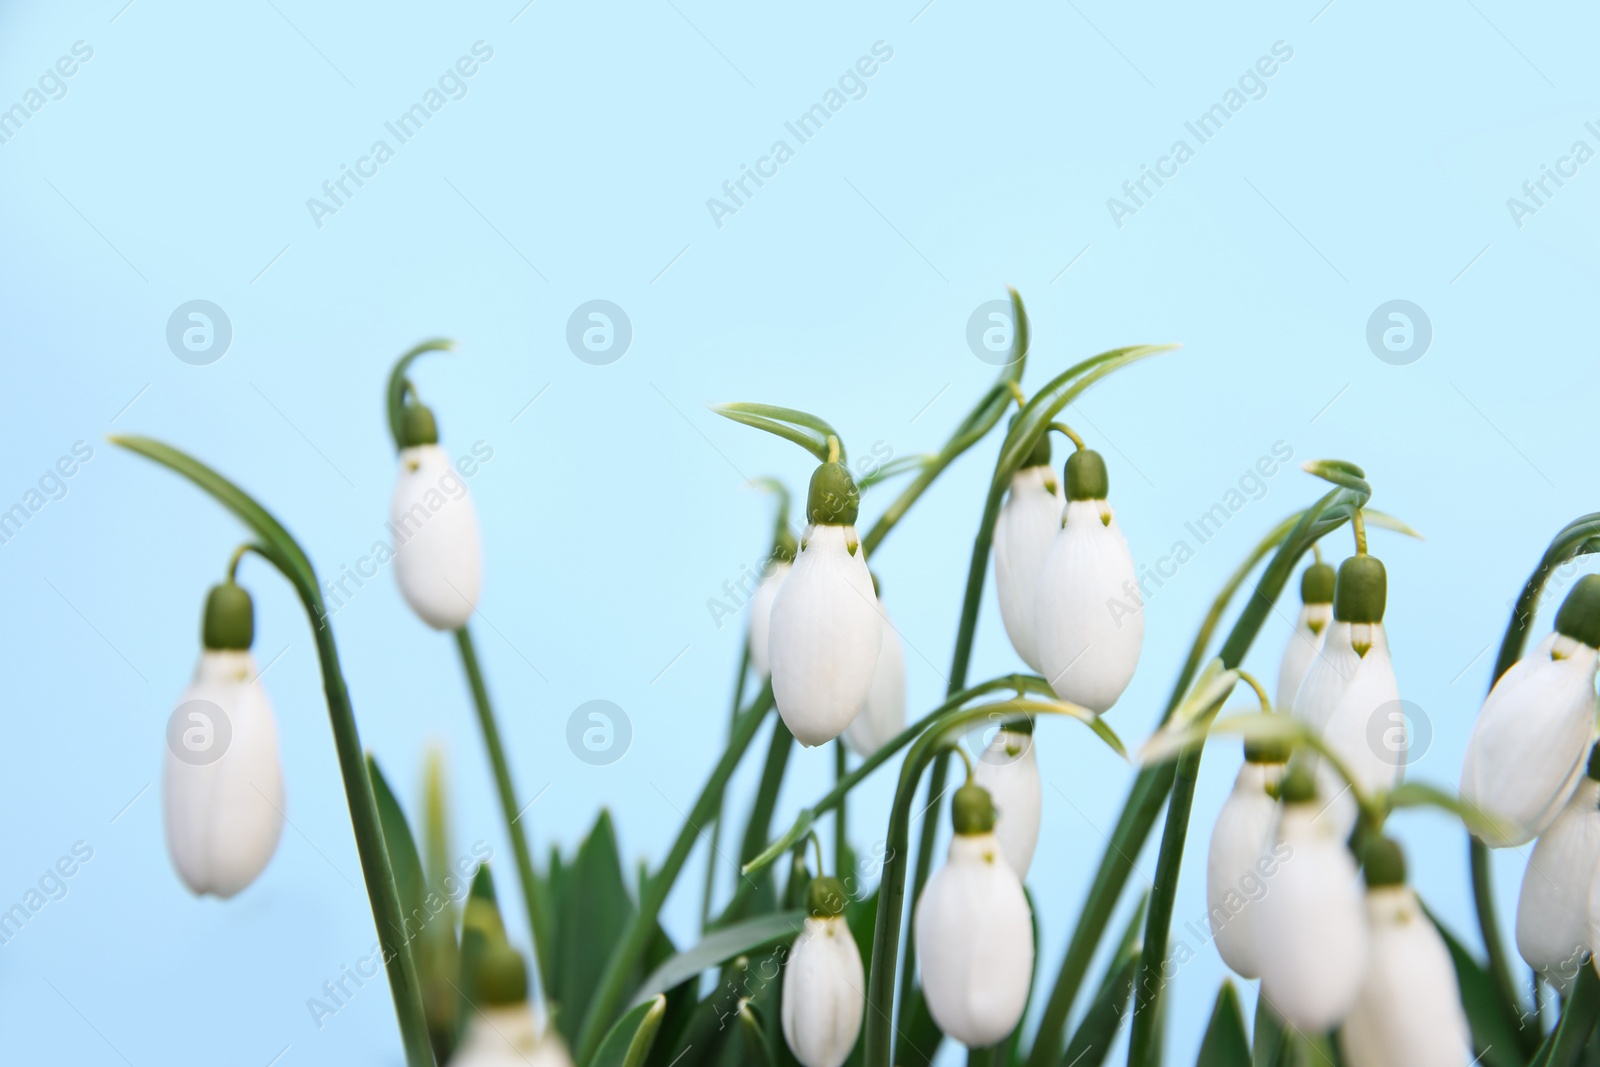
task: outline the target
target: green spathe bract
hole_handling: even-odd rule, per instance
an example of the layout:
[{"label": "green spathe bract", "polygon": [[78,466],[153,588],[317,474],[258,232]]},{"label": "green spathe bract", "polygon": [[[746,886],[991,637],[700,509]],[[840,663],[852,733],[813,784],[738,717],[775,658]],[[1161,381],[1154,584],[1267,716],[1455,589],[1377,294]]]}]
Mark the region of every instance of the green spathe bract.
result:
[{"label": "green spathe bract", "polygon": [[212,587],[208,595],[203,616],[202,637],[204,647],[209,650],[247,650],[253,645],[254,627],[254,614],[251,596],[241,587],[230,580]]},{"label": "green spathe bract", "polygon": [[1592,648],[1600,648],[1600,575],[1591,574],[1582,577],[1568,594],[1556,616],[1555,630]]},{"label": "green spathe bract", "polygon": [[1382,623],[1386,605],[1387,583],[1386,569],[1380,560],[1365,554],[1347,558],[1340,566],[1334,600],[1334,616],[1337,621],[1361,624]]}]

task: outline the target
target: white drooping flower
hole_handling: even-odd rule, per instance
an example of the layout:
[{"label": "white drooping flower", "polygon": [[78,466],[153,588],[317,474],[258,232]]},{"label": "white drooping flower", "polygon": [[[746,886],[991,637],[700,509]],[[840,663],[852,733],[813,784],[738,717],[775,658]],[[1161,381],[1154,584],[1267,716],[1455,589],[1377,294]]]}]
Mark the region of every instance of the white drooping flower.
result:
[{"label": "white drooping flower", "polygon": [[1293,714],[1300,687],[1323,645],[1327,629],[1333,618],[1332,606],[1336,577],[1334,569],[1325,563],[1315,563],[1303,572],[1301,584],[1302,606],[1280,662],[1275,708],[1278,713]]},{"label": "white drooping flower", "polygon": [[866,995],[864,970],[858,946],[843,917],[844,887],[836,878],[815,878],[808,892],[810,913],[786,963],[781,1003],[781,1028],[790,1051],[804,1067],[839,1067],[849,1057],[860,1032]]},{"label": "white drooping flower", "polygon": [[1048,434],[1042,440],[1043,461],[1038,461],[1038,454],[1014,474],[1007,500],[996,518],[993,534],[996,591],[1004,628],[1018,656],[1035,672],[1043,671],[1034,634],[1036,608],[1042,568],[1061,525],[1063,502],[1055,475],[1049,464]]},{"label": "white drooping flower", "polygon": [[1243,978],[1252,979],[1260,976],[1253,906],[1267,891],[1269,877],[1276,872],[1279,862],[1272,854],[1272,837],[1278,814],[1277,799],[1267,789],[1279,785],[1285,769],[1282,753],[1247,747],[1246,758],[1230,794],[1220,810],[1210,841],[1207,863],[1207,902],[1210,927],[1218,951],[1225,963]]},{"label": "white drooping flower", "polygon": [[1134,565],[1125,538],[1106,499],[1107,478],[1103,459],[1093,451],[1082,448],[1069,457],[1065,470],[1067,504],[1060,527],[1039,576],[1034,633],[1041,672],[1060,698],[1103,713],[1115,703],[1131,680],[1139,657],[1144,628],[1143,604],[1135,579]]},{"label": "white drooping flower", "polygon": [[1462,799],[1499,824],[1483,836],[1490,848],[1520,845],[1534,838],[1556,817],[1582,777],[1594,732],[1597,707],[1594,689],[1600,639],[1600,575],[1587,575],[1576,584],[1557,614],[1556,630],[1498,680],[1484,703],[1470,737],[1462,771],[1460,790]]},{"label": "white drooping flower", "polygon": [[1600,767],[1592,756],[1589,774],[1580,782],[1562,811],[1540,835],[1526,869],[1519,898],[1516,925],[1517,946],[1524,960],[1559,991],[1565,993],[1591,951],[1590,894],[1600,856],[1600,783],[1593,776]]},{"label": "white drooping flower", "polygon": [[860,709],[843,734],[843,740],[862,759],[870,756],[904,729],[906,724],[905,661],[902,641],[880,602],[882,641],[868,694]]},{"label": "white drooping flower", "polygon": [[1016,1027],[1026,1005],[1033,967],[1034,950],[1031,912],[1019,878],[1004,857],[995,834],[993,803],[981,787],[970,784],[957,790],[953,805],[955,828],[946,864],[930,878],[916,907],[914,932],[925,997],[931,1015],[942,1032],[972,1049],[996,1044]]},{"label": "white drooping flower", "polygon": [[283,826],[284,788],[274,714],[250,652],[253,624],[249,595],[231,582],[215,587],[207,603],[204,631],[205,646],[194,676],[169,721],[164,774],[164,817],[168,850],[178,874],[193,893],[231,897],[254,881],[274,854]]},{"label": "white drooping flower", "polygon": [[1266,894],[1253,907],[1262,995],[1287,1022],[1308,1033],[1325,1031],[1346,1017],[1360,990],[1368,959],[1367,921],[1356,867],[1342,838],[1334,833],[1326,820],[1319,820],[1315,775],[1305,768],[1293,769],[1281,787],[1283,802],[1273,840],[1273,855],[1280,863],[1268,882]]},{"label": "white drooping flower", "polygon": [[976,762],[973,775],[975,783],[989,792],[997,813],[994,833],[1000,844],[1002,855],[1021,881],[1026,879],[1039,838],[1042,802],[1042,788],[1031,729],[1000,728]]},{"label": "white drooping flower", "polygon": [[397,481],[391,503],[390,533],[394,540],[394,564],[397,583],[406,602],[427,625],[439,630],[455,630],[466,624],[475,609],[482,582],[482,552],[477,515],[468,487],[446,452],[437,443],[437,430],[429,410],[415,403],[406,409],[404,437],[408,444],[400,451]]},{"label": "white drooping flower", "polygon": [[[1368,848],[1366,909],[1369,932],[1369,959],[1357,1000],[1344,1019],[1339,1036],[1346,1067],[1463,1067],[1474,1062],[1470,1029],[1460,998],[1455,968],[1445,942],[1404,881],[1404,864],[1396,845],[1386,839]],[[1387,855],[1376,861],[1373,853],[1381,850]]]},{"label": "white drooping flower", "polygon": [[572,1067],[572,1060],[563,1040],[551,1026],[541,1025],[528,1002],[526,965],[518,953],[504,942],[493,943],[480,958],[472,992],[475,1003],[462,1042],[449,1061],[450,1067]]},{"label": "white drooping flower", "polygon": [[775,558],[749,601],[748,635],[750,666],[758,680],[764,680],[770,675],[769,641],[771,613],[779,591],[792,566],[792,559]]},{"label": "white drooping flower", "polygon": [[869,695],[882,640],[883,622],[862,548],[854,527],[858,496],[853,480],[841,463],[821,464],[811,481],[808,516],[812,524],[801,540],[799,554],[773,605],[769,639],[771,682],[777,709],[791,732],[804,746],[817,746],[835,738],[848,726]]}]

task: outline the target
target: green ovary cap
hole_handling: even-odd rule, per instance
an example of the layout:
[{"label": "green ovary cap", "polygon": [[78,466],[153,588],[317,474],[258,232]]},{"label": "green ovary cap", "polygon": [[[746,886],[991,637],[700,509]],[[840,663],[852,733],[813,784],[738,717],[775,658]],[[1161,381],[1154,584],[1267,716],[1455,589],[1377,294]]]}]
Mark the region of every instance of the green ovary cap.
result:
[{"label": "green ovary cap", "polygon": [[1331,565],[1319,562],[1310,566],[1302,573],[1301,588],[1301,599],[1304,604],[1330,604],[1334,601],[1337,578],[1337,573]]},{"label": "green ovary cap", "polygon": [[1403,851],[1398,843],[1387,837],[1377,837],[1367,845],[1364,855],[1365,880],[1369,888],[1404,886],[1407,878],[1407,866]]},{"label": "green ovary cap", "polygon": [[1029,467],[1049,467],[1051,462],[1051,444],[1048,428],[1040,437],[1024,466]]},{"label": "green ovary cap", "polygon": [[499,941],[487,947],[477,965],[474,987],[477,1002],[482,1005],[497,1006],[520,1004],[528,999],[528,979],[527,968],[521,954],[504,941]]},{"label": "green ovary cap", "polygon": [[233,582],[229,581],[212,587],[207,598],[203,615],[202,638],[206,650],[248,650],[253,642],[253,605],[249,593]]},{"label": "green ovary cap", "polygon": [[1591,750],[1587,770],[1587,777],[1600,782],[1600,744],[1596,744]]},{"label": "green ovary cap", "polygon": [[1070,454],[1064,466],[1064,480],[1068,501],[1107,499],[1108,494],[1108,475],[1103,456],[1090,449],[1079,449]]},{"label": "green ovary cap", "polygon": [[1339,568],[1334,599],[1334,616],[1337,621],[1367,624],[1382,622],[1386,604],[1386,571],[1382,562],[1373,556],[1359,555],[1346,559]]},{"label": "green ovary cap", "polygon": [[1555,630],[1592,648],[1600,648],[1600,575],[1590,574],[1580,579],[1569,593],[1558,612],[1555,622]]},{"label": "green ovary cap", "polygon": [[1244,744],[1244,756],[1246,761],[1253,764],[1286,764],[1291,754],[1291,746],[1287,741],[1280,739],[1263,739],[1247,739]]},{"label": "green ovary cap", "polygon": [[987,790],[975,784],[967,784],[956,790],[952,802],[952,819],[955,833],[963,835],[974,835],[992,832],[997,818],[992,798]]},{"label": "green ovary cap", "polygon": [[1289,769],[1280,787],[1280,796],[1284,803],[1291,804],[1314,803],[1317,798],[1315,775],[1311,769],[1303,764],[1297,764]]},{"label": "green ovary cap", "polygon": [[842,882],[837,878],[829,876],[819,876],[810,882],[807,893],[807,910],[811,916],[819,918],[829,918],[841,915],[845,909],[846,895]]},{"label": "green ovary cap", "polygon": [[412,403],[404,407],[401,418],[401,448],[408,448],[421,445],[437,444],[439,437],[435,418],[430,408],[420,404]]},{"label": "green ovary cap", "polygon": [[807,518],[812,524],[843,526],[853,525],[857,519],[860,497],[859,490],[846,467],[838,462],[826,462],[818,466],[810,481],[807,508]]}]

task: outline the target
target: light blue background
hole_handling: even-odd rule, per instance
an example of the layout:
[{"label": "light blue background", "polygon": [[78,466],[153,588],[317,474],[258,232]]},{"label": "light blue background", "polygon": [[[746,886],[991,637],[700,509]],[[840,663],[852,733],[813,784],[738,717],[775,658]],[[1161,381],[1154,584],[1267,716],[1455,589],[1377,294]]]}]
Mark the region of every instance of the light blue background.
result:
[{"label": "light blue background", "polygon": [[[283,581],[247,563],[282,736],[290,827],[262,879],[230,904],[190,898],[166,861],[158,805],[164,722],[194,666],[199,602],[242,534],[234,521],[180,480],[102,442],[106,432],[147,432],[194,451],[268,502],[331,574],[382,537],[394,467],[379,400],[389,361],[424,336],[459,337],[460,357],[429,357],[415,376],[456,452],[481,439],[495,454],[471,482],[485,528],[486,584],[478,636],[525,798],[538,851],[574,842],[604,804],[615,812],[628,858],[657,860],[720,749],[740,627],[713,625],[706,601],[764,552],[772,505],[741,481],[770,473],[802,485],[810,464],[794,447],[715,418],[707,402],[760,399],[824,413],[858,452],[933,450],[993,376],[963,340],[972,308],[1018,285],[1036,327],[1027,388],[1090,353],[1132,342],[1183,341],[1185,349],[1098,385],[1068,416],[1110,459],[1114,502],[1138,560],[1155,560],[1274,443],[1363,463],[1384,507],[1426,532],[1423,544],[1374,534],[1392,575],[1389,619],[1402,692],[1428,714],[1435,737],[1413,775],[1451,787],[1511,599],[1554,530],[1596,504],[1592,446],[1597,162],[1583,169],[1518,228],[1505,201],[1582,138],[1595,148],[1594,12],[1503,3],[1152,5],[809,4],[778,9],[705,3],[388,5],[339,10],[292,0],[227,5],[116,1],[9,9],[0,19],[0,106],[9,106],[80,39],[94,56],[0,151],[5,322],[0,507],[10,507],[79,439],[95,455],[0,553],[0,595],[8,607],[0,906],[10,906],[80,839],[95,856],[0,954],[0,1043],[16,1063],[399,1063],[388,991],[375,982],[318,1031],[305,1002],[374,941],[305,620]],[[385,573],[334,619],[363,735],[414,806],[425,744],[441,738],[449,751],[459,852],[481,839],[507,857],[474,721],[449,643],[409,615]],[[972,534],[996,443],[991,438],[946,475],[872,560],[907,643],[913,715],[942,695]],[[1050,975],[1133,773],[1074,726],[1041,729],[1046,821],[1033,877]],[[1291,466],[1151,599],[1142,669],[1109,720],[1132,743],[1146,736],[1214,588],[1268,526],[1321,491]],[[306,201],[481,39],[495,54],[440,113],[319,230]],[[738,214],[714,226],[705,203],[880,40],[894,57]],[[1294,58],[1134,216],[1116,226],[1105,204],[1281,40]],[[1424,896],[1470,938],[1465,835],[1442,817],[1398,816]],[[1203,843],[1238,762],[1227,743],[1205,760],[1176,917],[1203,924]],[[1170,1062],[1191,1063],[1223,966],[1197,943],[1171,994]],[[566,716],[592,697],[624,706],[636,733],[622,762],[591,768],[564,745]],[[571,310],[597,297],[626,308],[635,340],[614,366],[580,363],[563,341]],[[225,308],[235,337],[220,363],[188,366],[163,339],[172,309],[200,297]],[[1435,335],[1420,363],[1387,365],[1365,343],[1367,316],[1395,297],[1424,307]],[[971,678],[1015,669],[987,588]],[[826,785],[829,755],[797,753],[778,823]],[[893,775],[885,770],[850,808],[863,849],[882,832]],[[1270,679],[1287,630],[1288,609],[1273,617],[1247,664]],[[668,918],[686,940],[698,907],[699,853]],[[1495,866],[1507,928],[1524,861],[1508,853]]]}]

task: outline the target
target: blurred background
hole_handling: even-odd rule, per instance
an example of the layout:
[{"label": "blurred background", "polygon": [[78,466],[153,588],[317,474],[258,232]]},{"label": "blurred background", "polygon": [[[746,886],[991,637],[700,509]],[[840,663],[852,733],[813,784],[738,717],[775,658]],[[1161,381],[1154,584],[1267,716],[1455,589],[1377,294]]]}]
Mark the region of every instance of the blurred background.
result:
[{"label": "blurred background", "polygon": [[[395,470],[381,402],[389,362],[423,337],[456,337],[460,355],[427,357],[414,375],[452,453],[489,452],[470,481],[484,527],[486,568],[478,638],[538,854],[574,843],[607,806],[629,859],[658,861],[721,747],[744,619],[711,607],[766,553],[774,502],[744,483],[771,474],[802,490],[812,462],[794,446],[714,417],[708,402],[755,399],[823,413],[860,457],[935,450],[997,370],[969,324],[1012,283],[1028,302],[1035,334],[1025,389],[1098,350],[1145,341],[1185,345],[1098,385],[1065,415],[1109,459],[1113,502],[1139,562],[1153,562],[1187,539],[1195,554],[1150,597],[1140,673],[1108,719],[1132,745],[1147,736],[1214,590],[1266,528],[1322,491],[1296,464],[1331,455],[1364,465],[1381,507],[1416,525],[1426,542],[1372,534],[1390,569],[1389,629],[1403,695],[1419,709],[1413,777],[1452,787],[1511,601],[1554,530],[1598,503],[1591,450],[1600,114],[1591,56],[1593,9],[1473,0],[1394,7],[1360,0],[1126,7],[1093,0],[989,8],[945,0],[759,7],[682,0],[627,4],[312,5],[292,0],[227,5],[114,0],[86,5],[6,5],[0,24],[0,300],[5,310],[0,510],[23,506],[0,543],[0,598],[10,605],[0,800],[0,911],[24,899],[64,855],[93,853],[0,948],[0,1030],[14,1062],[316,1064],[401,1062],[391,1002],[373,982],[318,1026],[306,1003],[375,942],[305,618],[286,583],[254,561],[244,564],[282,740],[289,825],[267,872],[235,901],[193,900],[170,868],[162,838],[159,779],[166,721],[194,666],[200,605],[243,530],[197,490],[104,442],[112,432],[147,432],[193,452],[260,496],[334,579],[382,540]],[[428,743],[447,749],[457,851],[509,859],[474,718],[449,639],[418,623],[381,567],[333,615],[362,734],[413,811]],[[944,476],[871,560],[907,646],[912,716],[942,697],[971,542],[998,439],[992,436]],[[1133,773],[1076,725],[1040,728],[1046,819],[1032,875],[1045,973],[1052,974]],[[1204,762],[1173,934],[1193,950],[1171,986],[1170,1062],[1192,1062],[1223,967],[1204,934],[1204,842],[1240,759],[1224,742]],[[1395,820],[1428,903],[1474,946],[1464,831],[1440,816],[1406,813]],[[591,699],[622,708],[632,741],[610,764],[583,762],[566,743],[569,716]],[[1203,545],[1186,529],[1277,447],[1293,454]],[[832,779],[827,751],[797,752],[776,823],[781,826]],[[881,840],[894,778],[886,768],[849,807],[858,849]],[[986,592],[971,679],[1018,668]],[[681,944],[697,929],[702,846],[666,916]],[[1271,681],[1293,611],[1292,592],[1246,663]],[[1507,852],[1494,868],[1507,927],[1525,860]],[[614,336],[581,337],[599,300]],[[752,792],[759,755],[734,780],[735,804]],[[864,521],[892,499],[893,485],[867,494]]]}]

